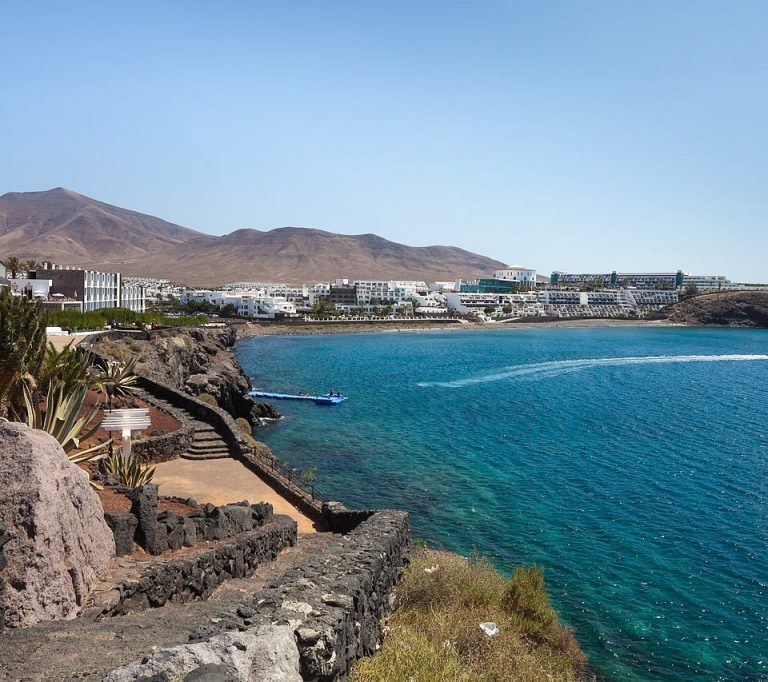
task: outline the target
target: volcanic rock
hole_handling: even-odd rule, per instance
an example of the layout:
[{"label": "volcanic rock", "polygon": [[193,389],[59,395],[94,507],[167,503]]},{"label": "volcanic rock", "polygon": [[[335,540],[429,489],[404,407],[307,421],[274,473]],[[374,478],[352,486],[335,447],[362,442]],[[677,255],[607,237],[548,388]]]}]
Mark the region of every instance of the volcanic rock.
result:
[{"label": "volcanic rock", "polygon": [[9,627],[24,627],[41,621],[75,618],[96,581],[106,575],[111,558],[115,556],[115,544],[112,532],[106,524],[100,500],[89,484],[87,474],[69,460],[58,442],[45,432],[17,423],[0,424],[0,524],[4,525],[11,539],[3,546],[7,566],[4,573],[5,585],[2,596],[5,612],[5,624]]}]

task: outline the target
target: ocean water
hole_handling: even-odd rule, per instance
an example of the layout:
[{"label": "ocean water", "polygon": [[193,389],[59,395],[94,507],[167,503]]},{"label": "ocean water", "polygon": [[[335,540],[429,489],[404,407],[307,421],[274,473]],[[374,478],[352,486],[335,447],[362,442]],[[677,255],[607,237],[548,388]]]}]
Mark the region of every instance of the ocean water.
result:
[{"label": "ocean water", "polygon": [[768,679],[768,332],[756,330],[653,328],[515,328],[489,331],[428,332],[401,334],[262,337],[242,342],[238,357],[257,388],[285,391],[342,389],[351,399],[337,408],[278,401],[285,420],[258,433],[280,458],[299,468],[317,467],[317,485],[324,494],[352,506],[393,506],[410,510],[414,537],[466,554],[475,548],[507,573],[518,563],[542,564],[553,601],[564,622],[573,627],[592,664],[612,679]]}]

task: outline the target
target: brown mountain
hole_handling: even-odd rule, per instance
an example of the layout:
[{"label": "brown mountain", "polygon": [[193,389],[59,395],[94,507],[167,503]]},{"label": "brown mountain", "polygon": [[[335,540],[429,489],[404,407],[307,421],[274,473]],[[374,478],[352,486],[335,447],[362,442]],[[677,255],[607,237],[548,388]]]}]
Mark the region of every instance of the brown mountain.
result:
[{"label": "brown mountain", "polygon": [[232,281],[283,281],[293,283],[331,280],[337,277],[436,280],[450,280],[488,274],[502,266],[501,262],[454,247],[444,246],[412,247],[392,242],[372,234],[342,235],[309,228],[286,227],[265,231],[242,229],[220,237],[209,235],[150,216],[107,204],[62,188],[39,192],[10,193],[0,196],[0,254],[51,261],[60,264],[119,271],[124,274],[163,277],[189,285],[214,285]]}]

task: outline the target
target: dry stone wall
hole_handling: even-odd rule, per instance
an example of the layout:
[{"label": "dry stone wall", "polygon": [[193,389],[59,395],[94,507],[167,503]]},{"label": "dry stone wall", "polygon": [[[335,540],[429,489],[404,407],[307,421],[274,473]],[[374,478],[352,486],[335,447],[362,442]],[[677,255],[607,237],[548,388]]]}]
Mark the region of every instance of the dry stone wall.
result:
[{"label": "dry stone wall", "polygon": [[[190,644],[150,653],[140,660],[110,672],[104,679],[113,682],[144,680],[171,681],[201,679],[239,680],[244,682],[297,681],[327,682],[346,679],[359,657],[373,654],[382,639],[382,619],[393,607],[393,591],[409,547],[408,513],[384,509],[373,514],[348,534],[340,537],[307,563],[277,578],[234,609],[199,627]],[[201,677],[215,674],[222,677]]]},{"label": "dry stone wall", "polygon": [[151,563],[137,578],[125,581],[115,587],[111,595],[104,597],[105,605],[100,613],[100,617],[113,616],[145,609],[161,607],[169,601],[180,602],[207,599],[213,590],[225,580],[249,576],[261,564],[274,560],[281,550],[295,545],[297,538],[297,523],[287,516],[277,515],[264,525],[250,532],[242,534],[213,548],[188,557]]}]

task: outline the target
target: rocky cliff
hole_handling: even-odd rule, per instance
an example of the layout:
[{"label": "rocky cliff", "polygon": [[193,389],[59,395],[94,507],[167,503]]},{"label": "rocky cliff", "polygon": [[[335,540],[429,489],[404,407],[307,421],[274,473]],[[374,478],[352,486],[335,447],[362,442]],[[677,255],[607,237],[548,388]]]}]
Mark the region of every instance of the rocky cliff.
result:
[{"label": "rocky cliff", "polygon": [[136,359],[138,371],[173,387],[206,400],[214,400],[218,405],[236,418],[241,417],[256,425],[263,419],[276,419],[281,415],[269,405],[255,402],[248,394],[250,382],[234,355],[233,350],[237,337],[232,327],[215,329],[191,328],[171,331],[161,330],[150,333],[147,338],[140,336],[116,339],[106,337],[94,343],[94,349],[119,360]]},{"label": "rocky cliff", "polygon": [[701,295],[682,301],[671,308],[668,317],[669,321],[694,325],[712,325],[768,328],[768,291],[734,291]]}]

